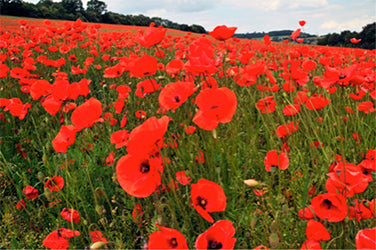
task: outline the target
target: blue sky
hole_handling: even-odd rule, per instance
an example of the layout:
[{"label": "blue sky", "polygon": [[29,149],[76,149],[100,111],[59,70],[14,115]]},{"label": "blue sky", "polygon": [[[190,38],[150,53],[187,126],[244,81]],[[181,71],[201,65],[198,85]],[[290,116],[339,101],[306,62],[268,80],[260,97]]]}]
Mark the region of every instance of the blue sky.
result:
[{"label": "blue sky", "polygon": [[[255,0],[146,0],[103,0],[107,5],[107,10],[118,13],[135,15],[140,14],[152,17],[160,17],[181,24],[198,24],[204,27],[208,31],[212,31],[216,25],[225,25],[233,27],[239,27],[236,33],[257,32],[287,29],[294,30],[299,27],[298,20],[305,20],[306,24],[303,29],[304,32],[319,35],[335,32],[339,33],[344,30],[359,31],[367,24],[374,22],[376,19],[376,0]],[[26,0],[25,2],[37,3],[40,0]],[[82,0],[85,8],[88,0]]]}]

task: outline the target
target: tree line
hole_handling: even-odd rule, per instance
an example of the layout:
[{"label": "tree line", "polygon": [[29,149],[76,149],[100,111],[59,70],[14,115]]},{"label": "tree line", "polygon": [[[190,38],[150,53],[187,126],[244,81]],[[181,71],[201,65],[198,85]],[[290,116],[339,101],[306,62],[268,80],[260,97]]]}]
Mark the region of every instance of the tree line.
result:
[{"label": "tree line", "polygon": [[[319,39],[318,44],[319,45],[339,46],[342,47],[353,47],[367,49],[376,49],[376,21],[363,27],[361,32],[354,32],[347,30],[340,33],[330,33],[326,35]],[[350,42],[350,38],[362,39],[358,44],[354,44]]]},{"label": "tree line", "polygon": [[194,24],[193,25],[181,24],[157,17],[152,17],[152,18],[142,15],[125,15],[107,11],[107,5],[103,1],[97,0],[91,0],[87,2],[86,11],[81,0],[62,0],[59,2],[55,2],[52,0],[41,0],[36,4],[25,2],[21,0],[0,0],[0,15],[6,15],[39,18],[69,20],[75,20],[79,18],[83,21],[89,22],[115,24],[142,26],[149,26],[152,21],[158,26],[161,25],[166,28],[198,33],[206,33],[206,30],[202,26]]},{"label": "tree line", "polygon": [[[262,38],[266,35],[268,35],[271,37],[289,37],[293,31],[294,30],[277,30],[279,31],[261,32],[255,32],[249,33],[235,34],[236,37],[241,38],[253,39]],[[302,38],[315,37],[315,35],[310,34],[303,32],[301,32],[299,36],[300,37]]]}]

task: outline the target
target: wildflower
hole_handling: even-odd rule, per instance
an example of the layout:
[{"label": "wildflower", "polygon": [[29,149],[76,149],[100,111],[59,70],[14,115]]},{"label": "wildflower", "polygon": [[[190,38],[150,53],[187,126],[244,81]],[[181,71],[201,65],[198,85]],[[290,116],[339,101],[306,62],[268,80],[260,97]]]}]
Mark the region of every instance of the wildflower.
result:
[{"label": "wildflower", "polygon": [[317,196],[313,198],[311,202],[311,206],[314,211],[316,216],[323,220],[327,219],[330,222],[338,222],[343,220],[347,217],[348,207],[346,203],[346,198],[336,193],[324,193]]},{"label": "wildflower", "polygon": [[234,34],[237,28],[238,27],[227,27],[226,25],[223,25],[215,27],[213,31],[209,32],[209,35],[213,37],[218,40],[223,41],[224,41],[232,37]]},{"label": "wildflower", "polygon": [[206,231],[198,236],[195,243],[195,248],[198,249],[233,249],[237,238],[233,238],[235,233],[235,229],[231,221],[227,220],[220,220],[214,224]]},{"label": "wildflower", "polygon": [[185,237],[178,231],[174,229],[160,226],[157,224],[156,225],[160,231],[156,231],[149,235],[148,248],[149,249],[188,249],[187,243]]},{"label": "wildflower", "polygon": [[218,212],[225,211],[226,205],[226,196],[221,186],[220,186],[214,182],[205,179],[201,179],[195,184],[191,184],[191,197],[193,206],[196,210],[203,218],[212,223],[214,222],[213,218],[208,213],[214,212]]},{"label": "wildflower", "polygon": [[237,99],[235,93],[231,90],[225,87],[215,89],[206,89],[201,91],[196,98],[196,104],[199,108],[199,110],[194,117],[193,120],[194,123],[201,128],[207,130],[212,130],[216,128],[219,123],[227,123],[231,121],[236,109],[237,103]]}]

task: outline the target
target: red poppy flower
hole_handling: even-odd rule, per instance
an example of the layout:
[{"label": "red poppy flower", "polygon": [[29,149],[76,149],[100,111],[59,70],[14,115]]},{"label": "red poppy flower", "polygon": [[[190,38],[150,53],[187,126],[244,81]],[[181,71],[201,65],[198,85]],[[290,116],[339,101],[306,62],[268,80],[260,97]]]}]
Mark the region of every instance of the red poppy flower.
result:
[{"label": "red poppy flower", "polygon": [[355,199],[355,205],[352,207],[350,207],[350,212],[348,218],[348,219],[352,220],[350,219],[356,218],[357,222],[360,222],[360,220],[364,220],[369,219],[373,217],[373,214],[369,205],[370,204],[369,201],[365,200],[360,201],[360,203],[358,199]]},{"label": "red poppy flower", "polygon": [[355,44],[359,43],[362,39],[351,38],[350,41],[351,43]]},{"label": "red poppy flower", "polygon": [[48,95],[50,92],[52,85],[46,80],[42,79],[40,80],[36,80],[32,85],[30,89],[30,95],[32,96],[33,100],[36,100],[43,96]]},{"label": "red poppy flower", "polygon": [[26,204],[24,200],[25,199],[21,199],[16,205],[16,208],[20,211],[24,209],[25,207],[26,209]]},{"label": "red poppy flower", "polygon": [[272,150],[267,153],[264,159],[264,163],[266,171],[271,172],[271,168],[279,168],[282,170],[283,170],[287,169],[289,164],[289,160],[285,152],[283,150],[278,156],[277,150]]},{"label": "red poppy flower", "polygon": [[135,92],[135,93],[138,97],[143,98],[148,94],[152,93],[156,91],[160,88],[161,84],[158,84],[155,79],[147,79],[143,81],[138,83],[137,84],[137,89]]},{"label": "red poppy flower", "polygon": [[126,145],[128,141],[129,136],[129,132],[128,134],[127,130],[118,130],[120,131],[115,131],[111,136],[110,141],[111,143],[116,144],[115,147],[117,149],[122,147]]},{"label": "red poppy flower", "polygon": [[210,40],[203,38],[196,39],[194,43],[190,44],[189,49],[188,61],[185,63],[184,67],[186,70],[195,74],[204,73],[209,75],[214,73],[218,71],[218,69],[216,66],[216,62],[214,58],[215,57],[214,48]]},{"label": "red poppy flower", "polygon": [[187,176],[189,177],[186,176],[185,171],[178,171],[180,172],[176,172],[176,179],[180,184],[185,185],[189,184],[191,180],[191,177]]},{"label": "red poppy flower", "polygon": [[221,186],[220,186],[214,182],[205,179],[201,179],[195,184],[191,184],[191,197],[193,206],[196,210],[203,218],[212,223],[214,222],[213,218],[208,213],[214,212],[218,212],[225,211],[226,205],[226,196]]},{"label": "red poppy flower", "polygon": [[14,98],[8,99],[4,98],[0,98],[0,107],[4,108],[4,111],[9,111],[13,116],[17,117],[21,120],[23,120],[28,112],[28,109],[32,108],[30,103],[23,104],[21,100],[18,98]]},{"label": "red poppy flower", "polygon": [[311,206],[307,206],[309,207],[305,207],[304,209],[300,209],[298,212],[298,214],[299,218],[307,220],[315,219],[313,218],[315,217],[312,211],[313,209],[312,210]]},{"label": "red poppy flower", "polygon": [[321,222],[313,220],[309,220],[307,224],[306,233],[307,239],[310,240],[321,241],[325,241],[330,240],[330,235],[327,230]]},{"label": "red poppy flower", "polygon": [[305,103],[308,99],[306,92],[302,91],[298,91],[296,94],[296,97],[294,98],[294,102],[299,105],[301,105]]},{"label": "red poppy flower", "polygon": [[129,94],[129,92],[132,90],[126,85],[120,85],[116,87],[116,91],[118,92],[118,97],[116,98],[120,99],[124,99],[128,98]]},{"label": "red poppy flower", "polygon": [[70,145],[72,145],[75,141],[76,137],[76,128],[72,125],[62,125],[60,129],[58,134],[56,136],[52,141],[53,148],[54,148],[56,152],[61,153],[65,153]]},{"label": "red poppy flower", "polygon": [[364,112],[365,114],[372,113],[376,111],[376,108],[374,108],[374,103],[370,101],[365,101],[358,104],[358,110]]},{"label": "red poppy flower", "polygon": [[271,249],[263,245],[260,245],[256,247],[251,250],[269,250]]},{"label": "red poppy flower", "polygon": [[59,176],[54,176],[50,178],[45,182],[45,183],[44,187],[49,189],[52,193],[52,191],[56,191],[56,192],[61,190],[64,186],[64,181],[63,177]]},{"label": "red poppy flower", "polygon": [[262,112],[260,113],[273,113],[275,110],[276,102],[272,99],[274,99],[274,96],[269,96],[259,100],[255,105],[256,108]]},{"label": "red poppy flower", "polygon": [[79,231],[75,230],[73,231],[69,229],[61,228],[59,229],[54,231],[49,234],[43,241],[43,246],[52,249],[66,249],[69,247],[69,243],[67,239],[70,238],[75,237],[80,235]]},{"label": "red poppy flower", "polygon": [[298,38],[297,37],[296,42],[301,43],[305,40],[302,38]]},{"label": "red poppy flower", "polygon": [[56,100],[52,95],[48,95],[44,100],[41,100],[41,103],[44,108],[50,115],[55,116],[56,113],[61,109],[62,105],[62,101]]},{"label": "red poppy flower", "polygon": [[184,62],[179,59],[172,59],[166,66],[165,71],[172,77],[174,77],[178,75],[183,68],[184,66]]},{"label": "red poppy flower", "polygon": [[302,20],[300,22],[299,20],[299,25],[303,27],[306,23],[306,21]]},{"label": "red poppy flower", "polygon": [[182,82],[178,81],[180,82],[175,82],[167,84],[162,90],[160,93],[159,98],[159,103],[160,107],[167,111],[171,109],[175,112],[175,109],[182,105],[197,89],[197,88],[193,82]]},{"label": "red poppy flower", "polygon": [[102,113],[102,103],[98,100],[92,97],[91,98],[81,105],[76,108],[72,113],[71,118],[72,123],[74,124],[78,132],[84,128],[87,128],[92,126],[95,122],[101,121],[100,117]]},{"label": "red poppy flower", "polygon": [[31,186],[27,185],[23,190],[23,192],[26,196],[27,199],[34,199],[38,197],[39,195],[39,191],[35,188]]},{"label": "red poppy flower", "polygon": [[151,195],[161,183],[161,178],[160,174],[163,172],[163,168],[162,161],[161,157],[151,157],[136,155],[131,155],[129,154],[120,158],[116,166],[116,173],[117,179],[120,185],[128,194],[136,197],[141,198],[147,197]]},{"label": "red poppy flower", "polygon": [[317,196],[313,198],[311,202],[311,206],[314,211],[316,216],[323,220],[327,219],[330,222],[338,222],[343,220],[347,217],[348,207],[346,203],[346,198],[336,193],[324,193]]},{"label": "red poppy flower", "polygon": [[376,249],[376,227],[373,228],[360,230],[357,234],[355,238],[356,249]]},{"label": "red poppy flower", "polygon": [[156,225],[160,231],[156,231],[149,235],[148,248],[149,249],[188,249],[187,243],[185,238],[182,233],[174,229],[169,228],[160,226],[157,223]]},{"label": "red poppy flower", "polygon": [[218,123],[227,123],[231,121],[236,109],[237,103],[237,99],[235,93],[231,90],[225,87],[215,89],[206,89],[201,91],[196,98],[196,104],[199,108],[199,110],[194,117],[193,120],[194,123],[201,128],[207,130],[211,130],[215,129],[218,125]]},{"label": "red poppy flower", "polygon": [[223,25],[215,27],[213,31],[209,32],[209,35],[218,40],[223,41],[224,41],[232,37],[237,29],[237,27],[227,27],[226,25]]},{"label": "red poppy flower", "polygon": [[293,32],[292,31],[291,38],[293,41],[296,40],[299,35],[300,35],[301,29],[300,28],[298,29]]},{"label": "red poppy flower", "polygon": [[134,65],[130,68],[130,76],[137,77],[141,77],[153,75],[156,73],[158,60],[154,57],[151,56],[147,54],[145,54],[145,55],[139,58],[134,61]]},{"label": "red poppy flower", "polygon": [[80,217],[78,211],[73,209],[63,208],[61,213],[60,214],[63,218],[69,222],[78,223],[80,219]]},{"label": "red poppy flower", "polygon": [[184,128],[184,130],[188,135],[192,134],[196,131],[196,127],[194,126],[188,126]]},{"label": "red poppy flower", "polygon": [[364,160],[359,163],[358,165],[364,169],[367,169],[369,171],[376,171],[376,150],[372,149],[369,149],[367,153]]},{"label": "red poppy flower", "polygon": [[154,27],[155,25],[154,21],[153,23],[152,21],[149,26],[145,31],[143,35],[139,40],[140,44],[145,47],[149,48],[154,45],[159,44],[163,39],[167,30],[167,29],[160,26],[158,28]]},{"label": "red poppy flower", "polygon": [[305,103],[305,105],[308,109],[313,110],[319,110],[323,109],[323,108],[331,103],[331,101],[325,97],[319,96],[311,96]]},{"label": "red poppy flower", "polygon": [[129,141],[127,145],[127,153],[134,155],[151,155],[158,151],[163,145],[163,137],[167,129],[170,119],[168,116],[164,116],[158,120],[156,117],[151,117],[144,122],[144,123],[137,127],[132,130],[129,136]]},{"label": "red poppy flower", "polygon": [[318,249],[322,249],[320,242],[313,240],[308,240],[304,242],[301,247],[301,250],[305,250]]},{"label": "red poppy flower", "polygon": [[[138,203],[137,203],[132,211],[132,217],[135,222],[135,223],[139,223],[144,212],[143,211],[140,204]],[[141,226],[141,224],[138,225]]]},{"label": "red poppy flower", "polygon": [[288,136],[297,131],[298,131],[298,123],[294,124],[296,123],[293,121],[289,122],[291,123],[281,125],[277,127],[276,132],[278,136],[278,137],[282,138]]},{"label": "red poppy flower", "polygon": [[111,166],[112,165],[114,161],[115,154],[112,150],[106,158],[106,164],[107,166]]},{"label": "red poppy flower", "polygon": [[107,239],[103,237],[101,231],[97,230],[95,231],[91,231],[89,232],[91,237],[91,239],[93,243],[98,242],[102,242],[107,243]]},{"label": "red poppy flower", "polygon": [[195,248],[198,249],[233,249],[235,245],[236,239],[237,238],[233,238],[235,233],[235,229],[231,221],[227,220],[220,220],[214,224],[206,231],[198,236],[195,243]]},{"label": "red poppy flower", "polygon": [[300,112],[300,106],[297,104],[288,104],[290,105],[286,105],[282,110],[283,114],[286,116],[294,116]]},{"label": "red poppy flower", "polygon": [[348,163],[344,163],[341,161],[336,165],[332,171],[326,175],[330,177],[326,183],[326,188],[328,192],[335,193],[339,193],[346,197],[353,197],[354,194],[361,193],[368,187],[369,179],[365,174],[363,174],[362,170],[359,166],[352,164]]},{"label": "red poppy flower", "polygon": [[312,60],[307,60],[302,63],[302,68],[306,71],[310,71],[314,70],[317,66],[317,63]]}]

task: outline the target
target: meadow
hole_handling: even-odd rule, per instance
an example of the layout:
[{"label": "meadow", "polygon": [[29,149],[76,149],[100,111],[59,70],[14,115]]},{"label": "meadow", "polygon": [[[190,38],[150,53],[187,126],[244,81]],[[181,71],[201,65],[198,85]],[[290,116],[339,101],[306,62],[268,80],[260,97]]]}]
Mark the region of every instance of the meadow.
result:
[{"label": "meadow", "polygon": [[299,33],[304,22],[298,23],[290,38],[281,43],[273,42],[266,35],[262,41],[234,38],[235,27],[219,26],[207,35],[201,35],[154,27],[138,27],[65,21],[12,18],[1,15],[0,43],[0,247],[16,249],[74,249],[79,248],[104,249],[195,249],[360,249],[376,247],[375,173],[376,169],[375,102],[375,50],[304,45]]}]

